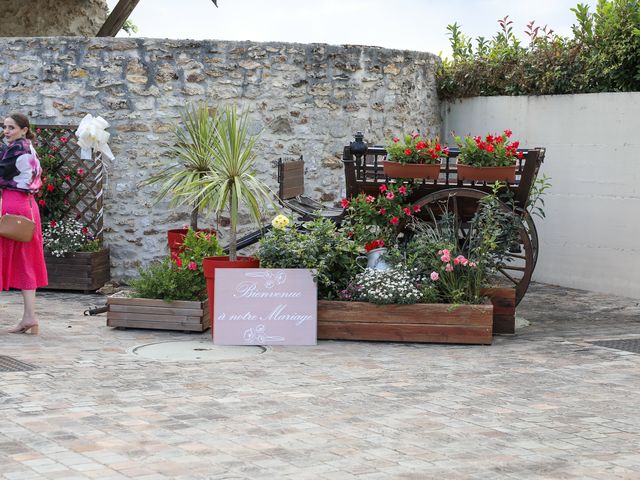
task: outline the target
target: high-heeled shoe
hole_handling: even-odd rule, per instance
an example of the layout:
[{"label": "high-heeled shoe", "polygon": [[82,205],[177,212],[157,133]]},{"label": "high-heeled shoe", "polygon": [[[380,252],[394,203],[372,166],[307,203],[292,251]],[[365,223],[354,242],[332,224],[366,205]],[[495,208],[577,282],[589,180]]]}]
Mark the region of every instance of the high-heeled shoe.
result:
[{"label": "high-heeled shoe", "polygon": [[30,333],[34,335],[38,335],[39,331],[39,326],[38,324],[26,325],[18,324],[17,326],[12,329],[8,331],[8,333],[19,334],[23,334]]}]

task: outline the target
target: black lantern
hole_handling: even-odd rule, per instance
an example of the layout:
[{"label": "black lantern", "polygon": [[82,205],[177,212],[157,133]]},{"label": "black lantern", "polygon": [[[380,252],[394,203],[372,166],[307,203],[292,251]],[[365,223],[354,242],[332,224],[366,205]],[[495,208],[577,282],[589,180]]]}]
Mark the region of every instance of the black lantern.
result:
[{"label": "black lantern", "polygon": [[364,135],[362,132],[359,131],[354,134],[355,141],[350,143],[350,152],[358,158],[359,158],[367,152],[368,148],[367,143],[363,141]]}]

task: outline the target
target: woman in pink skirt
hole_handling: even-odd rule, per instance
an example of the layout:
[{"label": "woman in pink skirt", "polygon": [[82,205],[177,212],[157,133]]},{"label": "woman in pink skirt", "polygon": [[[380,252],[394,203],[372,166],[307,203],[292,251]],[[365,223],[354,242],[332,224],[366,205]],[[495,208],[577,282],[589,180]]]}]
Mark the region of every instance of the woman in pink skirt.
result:
[{"label": "woman in pink skirt", "polygon": [[48,280],[44,258],[42,233],[39,209],[33,195],[41,187],[41,166],[31,142],[35,137],[31,131],[28,117],[18,113],[13,113],[4,120],[3,129],[5,144],[0,144],[0,177],[1,213],[22,215],[35,221],[36,227],[33,238],[30,242],[18,242],[0,236],[0,290],[21,289],[24,302],[24,313],[18,325],[8,332],[13,333],[38,333],[38,320],[35,313],[36,289],[47,285]]}]

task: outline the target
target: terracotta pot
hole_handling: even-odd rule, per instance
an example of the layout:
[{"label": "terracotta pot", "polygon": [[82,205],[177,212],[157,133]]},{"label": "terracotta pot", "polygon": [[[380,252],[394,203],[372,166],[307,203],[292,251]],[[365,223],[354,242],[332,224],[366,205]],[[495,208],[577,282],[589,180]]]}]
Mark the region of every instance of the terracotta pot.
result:
[{"label": "terracotta pot", "polygon": [[510,183],[515,183],[516,165],[500,167],[478,167],[459,164],[457,166],[457,176],[458,180],[495,182],[496,181],[504,181]]},{"label": "terracotta pot", "polygon": [[396,178],[416,178],[437,180],[440,172],[440,163],[434,164],[403,164],[386,160],[383,163],[384,174],[389,177]]},{"label": "terracotta pot", "polygon": [[[176,260],[182,251],[182,246],[186,235],[189,229],[185,228],[181,228],[179,229],[171,229],[167,231],[168,244],[172,260]],[[216,236],[216,231],[213,229],[197,229],[196,232],[204,232]]]},{"label": "terracotta pot", "polygon": [[259,259],[251,256],[238,256],[236,261],[232,262],[230,261],[228,256],[213,256],[203,258],[203,269],[207,284],[209,312],[211,323],[212,337],[214,329],[213,326],[215,321],[214,316],[214,303],[215,281],[215,268],[259,268],[260,264]]}]

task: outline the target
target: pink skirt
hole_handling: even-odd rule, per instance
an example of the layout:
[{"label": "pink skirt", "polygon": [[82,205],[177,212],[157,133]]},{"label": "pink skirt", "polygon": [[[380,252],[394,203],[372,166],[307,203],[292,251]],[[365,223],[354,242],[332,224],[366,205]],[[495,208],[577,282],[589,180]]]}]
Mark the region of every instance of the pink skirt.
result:
[{"label": "pink skirt", "polygon": [[11,288],[23,290],[32,290],[48,285],[48,279],[44,257],[42,232],[40,216],[37,201],[26,193],[10,190],[2,190],[2,213],[18,214],[30,218],[32,216],[29,204],[30,199],[33,207],[33,217],[36,223],[33,239],[29,242],[17,242],[0,236],[0,290],[7,290]]}]

